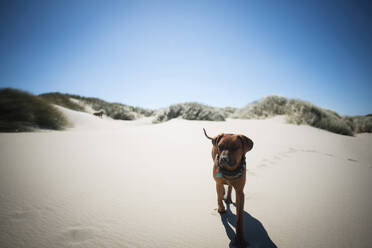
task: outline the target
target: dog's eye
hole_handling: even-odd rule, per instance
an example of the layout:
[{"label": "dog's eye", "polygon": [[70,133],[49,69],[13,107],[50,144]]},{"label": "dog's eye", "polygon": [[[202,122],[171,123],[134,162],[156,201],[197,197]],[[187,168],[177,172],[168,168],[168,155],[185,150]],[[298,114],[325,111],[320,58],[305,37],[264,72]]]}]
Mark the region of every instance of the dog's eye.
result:
[{"label": "dog's eye", "polygon": [[235,151],[239,149],[239,147],[233,147],[232,146],[231,151]]}]

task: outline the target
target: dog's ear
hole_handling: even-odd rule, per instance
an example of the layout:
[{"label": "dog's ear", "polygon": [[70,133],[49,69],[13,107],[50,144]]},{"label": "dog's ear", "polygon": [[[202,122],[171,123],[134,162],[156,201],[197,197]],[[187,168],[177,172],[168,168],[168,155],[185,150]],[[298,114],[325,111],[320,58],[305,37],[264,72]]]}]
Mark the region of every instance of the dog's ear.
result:
[{"label": "dog's ear", "polygon": [[212,144],[215,146],[217,146],[219,142],[224,135],[223,133],[221,134],[220,134],[214,138],[212,140]]},{"label": "dog's ear", "polygon": [[243,145],[244,154],[251,150],[253,147],[253,141],[249,138],[244,135],[238,135],[238,137],[241,141]]}]

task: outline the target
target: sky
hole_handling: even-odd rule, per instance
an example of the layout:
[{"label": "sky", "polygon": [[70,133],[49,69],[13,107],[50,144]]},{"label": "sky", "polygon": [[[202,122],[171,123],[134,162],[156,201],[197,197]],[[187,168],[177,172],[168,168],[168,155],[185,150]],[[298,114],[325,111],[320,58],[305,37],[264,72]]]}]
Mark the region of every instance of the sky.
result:
[{"label": "sky", "polygon": [[0,88],[9,87],[25,90],[35,94],[50,92],[61,92],[101,98],[108,101],[149,108],[165,107],[171,104],[193,101],[220,107],[228,106],[241,107],[269,95],[277,95],[309,101],[324,108],[332,109],[343,115],[362,115],[372,113],[372,7],[369,1],[274,1],[156,1],[112,1],[78,0],[72,1],[0,0]]}]

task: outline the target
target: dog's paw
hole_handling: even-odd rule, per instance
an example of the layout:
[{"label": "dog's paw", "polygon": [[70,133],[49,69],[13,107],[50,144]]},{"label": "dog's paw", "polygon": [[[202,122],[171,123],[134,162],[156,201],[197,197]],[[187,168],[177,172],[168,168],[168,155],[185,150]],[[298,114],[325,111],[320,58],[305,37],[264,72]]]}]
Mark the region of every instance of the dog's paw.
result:
[{"label": "dog's paw", "polygon": [[243,248],[245,248],[249,246],[249,244],[246,240],[245,242],[245,239],[241,237],[235,236],[235,240],[233,242],[234,247]]}]

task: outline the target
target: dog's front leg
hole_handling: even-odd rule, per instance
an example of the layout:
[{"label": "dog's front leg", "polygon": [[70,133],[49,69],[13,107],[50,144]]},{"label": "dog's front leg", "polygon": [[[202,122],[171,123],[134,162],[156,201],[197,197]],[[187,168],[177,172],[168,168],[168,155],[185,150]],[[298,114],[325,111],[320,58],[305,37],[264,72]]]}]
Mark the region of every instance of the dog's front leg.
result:
[{"label": "dog's front leg", "polygon": [[226,211],[224,206],[223,203],[223,197],[225,192],[224,187],[224,185],[220,183],[216,183],[217,196],[218,210],[219,213],[222,213]]},{"label": "dog's front leg", "polygon": [[232,203],[231,196],[232,190],[232,186],[230,185],[229,184],[228,188],[226,200],[227,205],[228,204]]},{"label": "dog's front leg", "polygon": [[236,242],[238,243],[239,247],[243,247],[245,246],[245,242],[243,232],[243,226],[244,206],[244,193],[242,189],[235,189],[236,193],[236,204],[237,210],[236,217],[237,215],[236,224]]}]

